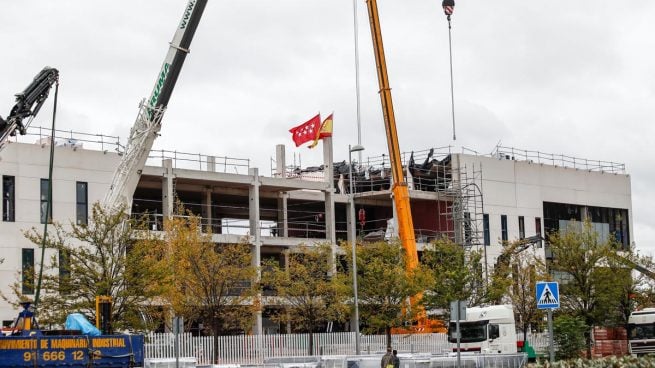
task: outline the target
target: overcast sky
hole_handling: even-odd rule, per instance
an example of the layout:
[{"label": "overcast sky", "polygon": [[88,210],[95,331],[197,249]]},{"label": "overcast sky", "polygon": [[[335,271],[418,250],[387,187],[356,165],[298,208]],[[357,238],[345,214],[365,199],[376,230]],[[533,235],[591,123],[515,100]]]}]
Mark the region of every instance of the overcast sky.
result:
[{"label": "overcast sky", "polygon": [[[489,154],[499,141],[506,146],[625,163],[632,180],[634,233],[632,238],[643,253],[655,253],[655,195],[652,189],[655,127],[655,1],[635,0],[621,3],[593,0],[558,2],[515,0],[458,0],[453,18],[453,47],[457,140],[452,141],[447,24],[438,0],[379,0],[379,10],[402,152],[449,145],[463,146]],[[288,161],[301,152],[304,166],[321,163],[321,149],[294,148],[288,129],[320,112],[325,116],[334,111],[334,160],[347,159],[347,145],[357,143],[353,19],[353,0],[209,0],[168,108],[155,148],[251,159],[264,175],[270,175],[270,158],[275,155],[275,144],[286,144]],[[0,46],[0,115],[6,116],[13,105],[13,94],[22,90],[45,64],[61,70],[57,128],[126,137],[135,118],[139,101],[150,94],[170,41],[186,4],[185,0],[118,1],[48,0],[18,1],[0,0]],[[357,0],[360,40],[362,139],[367,155],[376,156],[387,151],[365,0]],[[51,102],[32,125],[50,125]]]}]

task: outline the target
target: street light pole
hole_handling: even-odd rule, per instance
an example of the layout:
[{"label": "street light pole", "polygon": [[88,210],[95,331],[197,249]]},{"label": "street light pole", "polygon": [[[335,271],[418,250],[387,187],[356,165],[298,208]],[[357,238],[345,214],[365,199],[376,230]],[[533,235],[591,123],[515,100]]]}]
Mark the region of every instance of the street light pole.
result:
[{"label": "street light pole", "polygon": [[355,339],[355,345],[356,355],[360,355],[360,340],[359,317],[358,299],[357,278],[356,244],[356,231],[355,214],[354,191],[353,179],[352,158],[352,152],[360,152],[364,150],[364,147],[360,145],[351,146],[349,144],[349,194],[350,228],[349,227],[352,253],[352,263],[353,285],[354,303],[355,325],[355,330],[356,334]]}]

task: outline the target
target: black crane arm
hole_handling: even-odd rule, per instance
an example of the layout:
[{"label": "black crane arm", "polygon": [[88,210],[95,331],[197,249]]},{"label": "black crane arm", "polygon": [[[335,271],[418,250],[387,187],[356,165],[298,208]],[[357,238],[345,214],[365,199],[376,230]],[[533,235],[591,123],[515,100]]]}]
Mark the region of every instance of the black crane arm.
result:
[{"label": "black crane arm", "polygon": [[22,124],[25,118],[36,116],[46,99],[53,84],[57,82],[59,74],[58,70],[54,68],[46,67],[35,76],[31,83],[23,92],[16,94],[16,103],[5,120],[0,117],[0,148],[9,135],[15,135],[15,130],[19,131],[21,135],[25,135],[28,124]]}]

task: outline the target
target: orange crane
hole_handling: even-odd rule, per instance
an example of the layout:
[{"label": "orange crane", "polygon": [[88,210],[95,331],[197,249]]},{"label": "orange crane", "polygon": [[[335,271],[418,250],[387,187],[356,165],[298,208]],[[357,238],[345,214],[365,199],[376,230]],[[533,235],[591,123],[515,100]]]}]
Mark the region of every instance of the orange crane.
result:
[{"label": "orange crane", "polygon": [[[383,113],[390,161],[393,181],[392,192],[397,214],[399,237],[407,256],[407,269],[409,273],[418,267],[418,257],[413,223],[411,211],[408,186],[403,173],[391,92],[389,84],[386,62],[379,19],[377,0],[367,0],[369,20],[373,42],[380,91],[379,92]],[[394,332],[444,332],[446,328],[442,321],[436,321],[428,320],[424,310],[420,309],[416,324],[410,331],[395,328]],[[413,305],[420,300],[421,294],[412,297],[410,301]]]}]

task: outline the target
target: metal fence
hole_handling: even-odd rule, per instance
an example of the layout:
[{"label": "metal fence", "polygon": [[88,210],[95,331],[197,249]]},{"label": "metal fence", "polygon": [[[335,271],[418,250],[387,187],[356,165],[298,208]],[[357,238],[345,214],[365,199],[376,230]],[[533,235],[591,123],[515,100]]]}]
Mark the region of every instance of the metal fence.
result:
[{"label": "metal fence", "polygon": [[[218,364],[262,364],[267,361],[286,357],[355,355],[355,332],[344,332],[342,333],[327,333],[313,334],[313,350],[309,352],[309,334],[248,335],[226,336],[218,336]],[[415,334],[413,335],[392,335],[392,346],[401,354],[436,354],[450,352],[452,347],[447,341],[447,334]],[[179,334],[179,348],[181,357],[195,357],[198,364],[210,364],[213,354],[213,336],[193,336],[189,333]],[[145,358],[175,358],[174,342],[175,338],[172,333],[152,333],[146,336]],[[361,335],[361,354],[383,354],[386,348],[386,335]],[[539,352],[547,351],[547,336],[542,334],[528,335],[528,341]]]}]

